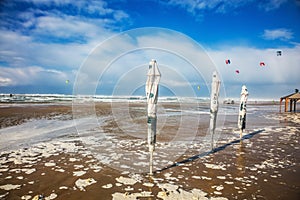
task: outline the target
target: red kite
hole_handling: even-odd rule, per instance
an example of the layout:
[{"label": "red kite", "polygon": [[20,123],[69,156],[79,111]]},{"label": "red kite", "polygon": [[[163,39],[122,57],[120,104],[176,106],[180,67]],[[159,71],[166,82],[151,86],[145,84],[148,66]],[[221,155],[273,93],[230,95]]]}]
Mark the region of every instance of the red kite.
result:
[{"label": "red kite", "polygon": [[265,66],[265,63],[264,62],[260,62],[260,66]]}]

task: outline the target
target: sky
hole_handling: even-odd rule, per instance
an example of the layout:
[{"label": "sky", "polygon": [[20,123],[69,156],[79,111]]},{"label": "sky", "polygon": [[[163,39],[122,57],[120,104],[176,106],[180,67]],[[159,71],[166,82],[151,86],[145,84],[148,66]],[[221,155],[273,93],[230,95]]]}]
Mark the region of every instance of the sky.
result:
[{"label": "sky", "polygon": [[[300,0],[294,0],[180,0],[76,0],[1,0],[0,5],[0,93],[92,94],[105,95],[144,95],[144,85],[147,78],[148,63],[152,58],[156,59],[162,74],[160,92],[162,96],[174,95],[179,96],[209,96],[212,71],[216,70],[221,78],[222,94],[227,97],[239,97],[242,85],[246,85],[252,98],[277,98],[294,92],[296,88],[300,88]],[[225,64],[227,59],[231,60],[230,64]],[[277,51],[281,51],[281,56],[277,56]],[[262,61],[265,65],[261,66]]]}]

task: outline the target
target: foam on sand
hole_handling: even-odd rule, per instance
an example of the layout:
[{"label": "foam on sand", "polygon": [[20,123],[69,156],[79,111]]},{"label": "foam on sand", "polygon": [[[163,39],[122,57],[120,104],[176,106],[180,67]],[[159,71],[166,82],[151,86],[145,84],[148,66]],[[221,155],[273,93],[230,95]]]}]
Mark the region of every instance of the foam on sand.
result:
[{"label": "foam on sand", "polygon": [[73,174],[73,176],[81,176],[87,173],[85,172],[87,171],[74,171]]},{"label": "foam on sand", "polygon": [[144,192],[136,193],[127,193],[129,192],[123,193],[117,192],[113,194],[112,193],[113,200],[135,200],[139,198],[146,197],[153,197],[152,193],[147,191],[142,191]]},{"label": "foam on sand", "polygon": [[137,183],[137,181],[131,178],[127,178],[122,176],[119,177],[115,179],[120,183],[122,183],[126,185],[133,185]]},{"label": "foam on sand", "polygon": [[114,186],[111,184],[105,184],[107,185],[103,185],[102,188],[107,189],[112,188]]},{"label": "foam on sand", "polygon": [[94,178],[81,179],[79,178],[75,183],[76,187],[82,191],[85,191],[85,187],[86,187],[93,184],[97,183],[98,182],[93,179]]},{"label": "foam on sand", "polygon": [[7,191],[16,189],[20,189],[21,187],[21,185],[5,184],[7,185],[4,185],[0,186],[0,189],[6,190]]},{"label": "foam on sand", "polygon": [[226,170],[225,166],[223,165],[218,165],[214,164],[204,163],[207,168],[216,169]]},{"label": "foam on sand", "polygon": [[197,189],[193,189],[190,191],[186,191],[182,189],[178,189],[180,190],[170,191],[161,191],[158,193],[158,197],[163,199],[164,200],[184,199],[194,199],[207,200],[210,198],[206,197],[207,193],[206,193],[201,190]]},{"label": "foam on sand", "polygon": [[30,200],[32,196],[30,195],[24,195],[20,198],[23,200]]}]

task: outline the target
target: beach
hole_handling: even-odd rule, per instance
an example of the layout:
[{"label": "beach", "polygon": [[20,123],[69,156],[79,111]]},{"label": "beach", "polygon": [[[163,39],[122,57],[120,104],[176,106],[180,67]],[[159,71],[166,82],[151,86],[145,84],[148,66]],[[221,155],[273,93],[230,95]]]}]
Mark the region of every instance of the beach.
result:
[{"label": "beach", "polygon": [[[127,101],[123,102],[97,102],[88,107],[70,102],[34,103],[0,103],[0,150],[0,199],[39,199],[61,199],[67,200],[86,199],[128,199],[300,199],[300,153],[299,149],[300,123],[300,113],[279,113],[279,106],[272,103],[253,103],[248,105],[247,124],[244,137],[240,140],[237,125],[237,116],[238,104],[220,106],[214,146],[212,151],[210,138],[207,134],[209,123],[209,104],[190,102],[159,102],[158,115],[158,132],[154,158],[154,175],[149,177],[149,154],[147,144],[146,101]],[[89,113],[91,106],[94,113]]]}]

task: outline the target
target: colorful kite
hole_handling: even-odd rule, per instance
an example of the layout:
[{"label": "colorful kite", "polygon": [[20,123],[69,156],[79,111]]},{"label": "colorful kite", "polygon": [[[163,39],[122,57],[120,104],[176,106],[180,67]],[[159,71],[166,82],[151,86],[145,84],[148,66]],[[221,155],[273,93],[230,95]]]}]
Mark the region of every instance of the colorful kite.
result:
[{"label": "colorful kite", "polygon": [[260,62],[260,66],[262,67],[266,65],[265,64],[264,62]]},{"label": "colorful kite", "polygon": [[232,62],[228,59],[226,60],[225,61],[226,64],[230,64]]},{"label": "colorful kite", "polygon": [[282,51],[278,50],[277,52],[277,56],[281,56],[282,55]]}]

